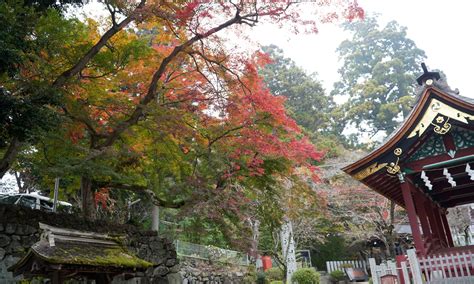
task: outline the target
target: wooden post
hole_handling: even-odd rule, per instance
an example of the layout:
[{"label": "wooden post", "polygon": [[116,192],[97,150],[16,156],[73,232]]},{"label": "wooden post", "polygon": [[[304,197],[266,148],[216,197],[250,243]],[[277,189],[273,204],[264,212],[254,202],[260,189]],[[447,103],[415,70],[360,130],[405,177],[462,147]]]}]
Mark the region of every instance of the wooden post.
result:
[{"label": "wooden post", "polygon": [[59,179],[57,176],[55,179],[54,193],[53,204],[53,212],[57,212],[58,197],[59,191]]},{"label": "wooden post", "polygon": [[415,197],[417,214],[421,224],[423,233],[424,240],[426,241],[431,238],[431,230],[429,225],[427,213],[426,212],[424,196],[419,192],[415,192],[414,197]]},{"label": "wooden post", "polygon": [[445,231],[445,230],[441,215],[442,215],[441,209],[439,207],[435,207],[435,212],[436,221],[438,224],[439,229],[440,233],[440,239],[441,241],[444,245],[444,247],[449,247],[448,242],[447,234]]},{"label": "wooden post", "polygon": [[152,230],[158,232],[159,230],[159,207],[157,205],[153,205],[152,212]]},{"label": "wooden post", "polygon": [[426,255],[424,244],[422,240],[420,229],[418,223],[415,207],[413,200],[412,193],[412,184],[406,181],[401,173],[399,176],[403,196],[407,212],[413,237],[417,251],[423,255]]},{"label": "wooden post", "polygon": [[439,229],[439,225],[436,219],[436,209],[433,203],[431,201],[427,203],[427,212],[432,232],[433,238],[434,239],[436,239],[439,243],[439,240],[440,242],[442,237]]},{"label": "wooden post", "polygon": [[369,262],[372,278],[372,280],[373,284],[380,284],[379,277],[377,269],[377,266],[374,258],[369,258]]},{"label": "wooden post", "polygon": [[441,214],[441,217],[446,234],[446,235],[448,242],[449,247],[454,247],[454,244],[451,231],[449,225],[446,214],[446,212]]},{"label": "wooden post", "polygon": [[407,254],[410,265],[413,278],[413,283],[416,284],[423,284],[422,275],[419,262],[415,251],[410,249],[411,250],[407,250]]}]

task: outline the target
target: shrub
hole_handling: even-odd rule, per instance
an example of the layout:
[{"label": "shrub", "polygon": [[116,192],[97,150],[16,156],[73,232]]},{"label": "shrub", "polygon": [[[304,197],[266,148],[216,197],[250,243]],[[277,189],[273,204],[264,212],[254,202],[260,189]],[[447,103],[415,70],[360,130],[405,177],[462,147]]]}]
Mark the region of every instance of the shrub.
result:
[{"label": "shrub", "polygon": [[343,271],[339,270],[335,270],[330,273],[331,278],[335,281],[340,281],[345,279],[345,273]]},{"label": "shrub", "polygon": [[256,278],[256,283],[259,284],[266,284],[266,276],[264,272],[259,271],[258,273],[257,271]]},{"label": "shrub", "polygon": [[293,273],[292,277],[292,281],[297,283],[300,284],[319,284],[320,278],[320,274],[317,272],[312,268],[300,268]]},{"label": "shrub", "polygon": [[249,265],[247,271],[247,275],[244,277],[243,282],[246,284],[253,284],[257,282],[257,274],[256,267],[253,265]]},{"label": "shrub", "polygon": [[345,263],[341,265],[341,268],[353,268],[353,265],[349,263]]},{"label": "shrub", "polygon": [[283,281],[279,280],[277,281],[271,281],[270,284],[283,284]]},{"label": "shrub", "polygon": [[284,278],[284,274],[283,270],[277,267],[273,267],[265,271],[266,280],[270,282],[274,281],[283,280]]}]

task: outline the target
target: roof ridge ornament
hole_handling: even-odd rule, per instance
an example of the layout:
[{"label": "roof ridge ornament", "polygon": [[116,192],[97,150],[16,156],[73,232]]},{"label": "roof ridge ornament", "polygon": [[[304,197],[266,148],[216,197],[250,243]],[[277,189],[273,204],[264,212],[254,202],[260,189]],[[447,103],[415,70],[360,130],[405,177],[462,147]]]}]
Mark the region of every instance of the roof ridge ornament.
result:
[{"label": "roof ridge ornament", "polygon": [[438,81],[441,77],[439,72],[434,72],[428,71],[428,70],[425,63],[423,62],[422,61],[421,66],[422,68],[424,73],[416,79],[419,86],[428,85],[432,85],[433,83],[433,81]]}]

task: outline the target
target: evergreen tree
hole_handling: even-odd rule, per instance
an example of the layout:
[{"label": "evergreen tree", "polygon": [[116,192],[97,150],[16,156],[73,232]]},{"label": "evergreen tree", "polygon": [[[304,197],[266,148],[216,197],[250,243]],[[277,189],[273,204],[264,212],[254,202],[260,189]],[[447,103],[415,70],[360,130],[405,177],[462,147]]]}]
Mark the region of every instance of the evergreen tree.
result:
[{"label": "evergreen tree", "polygon": [[388,136],[397,126],[400,120],[406,117],[413,102],[415,91],[415,78],[420,72],[420,64],[426,57],[424,51],[418,48],[413,40],[407,38],[407,28],[399,25],[396,21],[389,22],[381,29],[375,16],[365,18],[363,21],[358,21],[342,25],[345,30],[352,32],[352,38],[341,43],[337,51],[343,64],[339,71],[342,79],[336,83],[332,95],[337,96],[343,96],[348,98],[347,102],[335,110],[333,114],[339,123],[339,132],[350,124],[356,127],[358,131],[374,135],[382,131]]},{"label": "evergreen tree", "polygon": [[340,133],[336,133],[333,128],[334,124],[331,114],[331,110],[335,108],[335,104],[331,96],[327,95],[320,81],[317,79],[316,74],[309,74],[295,63],[292,59],[285,57],[282,49],[274,45],[263,47],[263,51],[269,55],[272,61],[263,68],[260,72],[272,94],[286,97],[285,106],[292,118],[307,131],[313,142],[317,145],[318,149],[324,150],[327,157],[338,155],[340,148]]}]

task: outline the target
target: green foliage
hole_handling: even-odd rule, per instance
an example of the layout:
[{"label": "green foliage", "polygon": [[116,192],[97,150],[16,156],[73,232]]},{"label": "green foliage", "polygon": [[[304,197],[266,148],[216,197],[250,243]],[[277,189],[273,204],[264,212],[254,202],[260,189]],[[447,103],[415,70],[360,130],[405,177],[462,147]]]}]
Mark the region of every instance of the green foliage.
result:
[{"label": "green foliage", "polygon": [[270,284],[281,284],[285,283],[281,280],[277,280],[279,281],[271,281]]},{"label": "green foliage", "polygon": [[287,100],[285,104],[290,114],[298,123],[311,133],[327,132],[327,128],[330,122],[329,109],[334,103],[330,97],[326,95],[322,86],[315,74],[309,75],[301,68],[297,66],[294,61],[284,56],[283,51],[278,47],[274,45],[263,47],[263,51],[271,57],[272,62],[260,71],[268,87],[274,95],[285,96]]},{"label": "green foliage", "polygon": [[330,273],[331,278],[335,281],[339,281],[344,280],[346,276],[344,272],[340,270],[335,270]]},{"label": "green foliage", "polygon": [[266,279],[271,282],[272,281],[284,280],[284,272],[281,268],[277,267],[272,267],[265,271]]},{"label": "green foliage", "polygon": [[348,251],[349,251],[345,240],[342,236],[338,236],[330,235],[325,239],[323,243],[318,244],[316,247],[316,252],[312,253],[313,259],[313,263],[318,267],[326,267],[326,261],[340,260],[349,257]]},{"label": "green foliage", "polygon": [[259,271],[258,273],[257,271],[256,279],[256,283],[259,284],[266,284],[266,276],[265,272]]},{"label": "green foliage", "polygon": [[339,130],[341,131],[350,123],[360,131],[375,134],[382,131],[389,135],[398,125],[397,119],[406,117],[412,104],[415,92],[415,78],[420,72],[420,64],[426,56],[407,35],[407,29],[394,21],[390,22],[384,27],[380,29],[376,17],[367,17],[362,21],[352,22],[344,25],[345,30],[352,32],[352,39],[346,40],[340,44],[338,51],[340,58],[344,63],[339,72],[341,76],[341,81],[337,82],[332,93],[335,96],[342,96],[349,99],[346,103],[333,111],[334,118],[339,122]]},{"label": "green foliage", "polygon": [[369,284],[373,284],[373,282],[372,278],[369,278],[369,282],[368,280]]},{"label": "green foliage", "polygon": [[320,280],[320,273],[316,272],[314,268],[300,268],[295,271],[292,276],[292,281],[297,283],[298,284],[319,284]]},{"label": "green foliage", "polygon": [[255,265],[250,265],[248,268],[247,275],[244,277],[243,282],[245,284],[253,284],[257,282],[257,273]]}]

